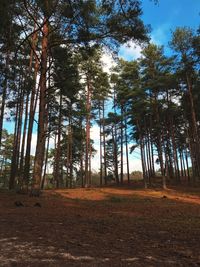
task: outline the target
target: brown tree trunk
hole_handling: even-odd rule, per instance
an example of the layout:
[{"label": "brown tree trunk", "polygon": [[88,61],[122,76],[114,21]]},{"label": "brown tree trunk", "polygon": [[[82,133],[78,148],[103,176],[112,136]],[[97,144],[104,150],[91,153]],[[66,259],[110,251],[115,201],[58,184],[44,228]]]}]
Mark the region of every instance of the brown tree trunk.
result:
[{"label": "brown tree trunk", "polygon": [[0,147],[1,149],[2,135],[3,126],[4,114],[6,98],[7,86],[8,76],[9,60],[9,52],[8,50],[6,55],[5,70],[5,75],[2,87],[3,87],[2,97],[1,101],[1,105],[0,122]]},{"label": "brown tree trunk", "polygon": [[47,142],[46,153],[45,158],[44,171],[42,179],[41,188],[41,189],[45,189],[44,188],[45,183],[46,175],[48,160],[49,147],[50,141],[50,133],[49,131],[48,136]]},{"label": "brown tree trunk", "polygon": [[30,178],[30,158],[31,148],[32,136],[34,120],[35,112],[36,107],[38,98],[37,96],[39,91],[39,86],[36,91],[36,89],[37,85],[36,80],[38,72],[38,61],[36,58],[35,66],[34,81],[34,85],[31,94],[30,104],[29,113],[28,128],[27,132],[26,145],[25,157],[24,164],[24,174],[23,179],[27,186],[29,186],[28,185]]},{"label": "brown tree trunk", "polygon": [[101,118],[102,120],[101,115],[101,105],[99,101],[99,133],[100,147],[99,146],[100,150],[100,185],[101,187],[103,183],[103,179],[102,164],[102,125]]},{"label": "brown tree trunk", "polygon": [[46,95],[47,91],[46,84],[47,78],[46,80],[47,73],[47,69],[48,47],[48,22],[46,18],[44,20],[44,24],[42,32],[43,33],[42,42],[41,66],[40,85],[40,96],[39,109],[38,130],[35,158],[33,176],[33,188],[39,190],[42,176],[42,171],[44,158],[45,146],[46,133],[45,130],[45,123],[47,119],[46,108]]},{"label": "brown tree trunk", "polygon": [[55,166],[54,179],[56,182],[56,187],[59,188],[60,184],[60,167],[61,145],[61,136],[62,120],[62,95],[60,92],[60,96],[59,111],[58,128],[58,134],[57,143],[55,159]]},{"label": "brown tree trunk", "polygon": [[127,119],[125,114],[125,140],[126,152],[126,156],[127,170],[127,175],[128,183],[130,183],[130,178],[129,163],[129,157],[128,144],[128,140],[127,125]]},{"label": "brown tree trunk", "polygon": [[113,148],[113,155],[114,169],[115,179],[117,184],[119,184],[119,180],[118,167],[118,158],[116,138],[116,134],[115,136],[116,133],[114,129],[115,129],[115,125],[113,128],[112,126],[112,132]]},{"label": "brown tree trunk", "polygon": [[29,93],[27,93],[26,103],[25,112],[24,122],[23,135],[21,148],[20,165],[19,172],[20,180],[22,183],[23,185],[23,172],[24,156],[25,145],[26,133],[27,128],[28,112],[29,97]]},{"label": "brown tree trunk", "polygon": [[104,156],[103,154],[104,160],[104,183],[106,186],[107,182],[107,162],[106,149],[106,145],[105,130],[105,100],[103,100],[103,123],[102,128],[103,126],[103,150]]},{"label": "brown tree trunk", "polygon": [[91,83],[90,78],[87,74],[87,92],[86,109],[87,113],[86,120],[86,142],[85,165],[85,185],[87,188],[90,184],[89,183],[89,164],[90,146],[90,128],[91,106]]},{"label": "brown tree trunk", "polygon": [[124,173],[123,172],[123,163],[124,165],[123,156],[123,140],[124,142],[123,138],[124,140],[123,125],[123,115],[124,117],[122,106],[121,108],[121,117],[122,115],[121,122],[121,130],[120,128],[121,132],[121,139],[120,137],[121,141],[121,168],[120,181],[122,185],[123,183],[123,177]]}]

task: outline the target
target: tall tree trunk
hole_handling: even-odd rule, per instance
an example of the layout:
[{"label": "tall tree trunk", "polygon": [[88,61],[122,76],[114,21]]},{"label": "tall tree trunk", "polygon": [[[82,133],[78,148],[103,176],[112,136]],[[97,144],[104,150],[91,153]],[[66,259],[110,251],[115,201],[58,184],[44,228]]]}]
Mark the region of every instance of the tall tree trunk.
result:
[{"label": "tall tree trunk", "polygon": [[103,183],[103,179],[102,164],[102,123],[101,119],[102,121],[101,114],[101,105],[99,100],[99,133],[100,147],[99,145],[100,153],[100,185],[101,187]]},{"label": "tall tree trunk", "polygon": [[44,24],[42,32],[43,33],[42,42],[41,66],[40,85],[40,96],[39,109],[38,130],[35,158],[33,176],[33,188],[39,190],[42,176],[42,171],[44,158],[45,146],[46,133],[45,130],[45,123],[47,119],[46,116],[47,116],[46,111],[46,96],[47,90],[46,86],[47,76],[47,68],[48,46],[48,21],[45,17],[44,22]]},{"label": "tall tree trunk", "polygon": [[23,172],[24,156],[25,145],[26,135],[27,124],[28,116],[28,111],[29,97],[29,93],[27,93],[26,104],[25,110],[24,123],[23,134],[22,141],[21,150],[20,163],[19,172],[20,180],[22,183],[23,186]]},{"label": "tall tree trunk", "polygon": [[128,144],[128,140],[127,125],[127,119],[125,114],[125,139],[126,153],[126,157],[127,171],[127,175],[128,183],[130,183],[130,178],[129,163],[129,157]]},{"label": "tall tree trunk", "polygon": [[[70,188],[72,188],[73,184],[73,129],[71,125],[70,129],[70,152],[69,156],[70,158],[69,157],[70,167],[69,165],[70,171]],[[69,123],[71,124],[71,122]]]},{"label": "tall tree trunk", "polygon": [[1,149],[2,136],[3,124],[4,118],[4,114],[6,98],[7,87],[8,77],[9,60],[9,52],[8,50],[6,54],[5,71],[5,75],[2,87],[3,87],[2,97],[1,101],[1,105],[0,122],[0,147]]},{"label": "tall tree trunk", "polygon": [[83,124],[82,119],[80,116],[80,121],[79,123],[81,127],[81,141],[80,156],[80,167],[81,181],[81,185],[83,189],[84,186],[84,169],[83,165],[84,157],[84,146],[83,142],[84,138],[83,133]]},{"label": "tall tree trunk", "polygon": [[60,185],[60,165],[61,149],[61,136],[62,120],[62,94],[60,94],[59,112],[58,127],[58,132],[57,145],[56,149],[55,164],[54,180],[56,181],[56,185],[58,189]]},{"label": "tall tree trunk", "polygon": [[187,169],[188,183],[189,185],[190,183],[190,175],[189,168],[188,157],[188,153],[186,149],[185,154],[185,156]]},{"label": "tall tree trunk", "polygon": [[87,188],[90,184],[89,183],[89,163],[90,145],[90,128],[91,106],[91,83],[90,78],[87,74],[87,92],[86,109],[87,113],[86,120],[86,142],[85,165],[85,185]]},{"label": "tall tree trunk", "polygon": [[48,160],[49,147],[50,141],[50,131],[48,134],[47,142],[46,153],[45,157],[44,170],[43,176],[42,178],[41,189],[45,189],[44,188],[45,183],[46,175]]},{"label": "tall tree trunk", "polygon": [[121,130],[120,128],[121,132],[121,168],[120,181],[122,185],[123,183],[123,174],[124,176],[123,169],[123,165],[124,164],[123,157],[123,147],[124,141],[123,143],[124,139],[123,141],[124,137],[123,128],[123,116],[124,116],[123,112],[123,108],[121,106],[121,118],[122,116],[121,121]]},{"label": "tall tree trunk", "polygon": [[112,132],[113,148],[113,155],[114,169],[115,179],[117,184],[119,184],[119,180],[118,167],[118,160],[117,145],[116,140],[115,129],[114,131],[115,127],[112,127]]},{"label": "tall tree trunk", "polygon": [[26,142],[26,147],[24,165],[24,171],[23,180],[25,183],[27,187],[30,179],[30,158],[31,150],[32,136],[34,120],[35,112],[36,107],[38,102],[39,86],[37,86],[37,82],[36,82],[38,71],[38,61],[37,58],[35,63],[34,78],[34,85],[32,89],[30,103],[29,113],[28,126]]},{"label": "tall tree trunk", "polygon": [[104,183],[106,186],[107,182],[107,162],[106,149],[106,145],[105,130],[105,100],[103,100],[103,115],[102,113],[103,117],[103,127],[102,125],[103,129],[103,150],[104,156],[103,154],[104,160]]},{"label": "tall tree trunk", "polygon": [[146,169],[145,158],[144,149],[144,145],[142,137],[140,137],[140,142],[141,156],[142,166],[143,172],[144,186],[146,190],[148,188],[147,181]]},{"label": "tall tree trunk", "polygon": [[174,164],[176,176],[176,181],[179,182],[180,180],[180,175],[178,161],[177,152],[177,148],[175,138],[174,127],[172,121],[171,123],[171,127],[170,127],[172,134],[171,133],[172,138],[173,152]]},{"label": "tall tree trunk", "polygon": [[21,86],[21,84],[20,83],[18,90],[19,90],[18,93],[16,113],[14,139],[13,146],[13,150],[11,162],[11,167],[9,185],[9,189],[14,189],[15,185],[15,180],[16,176],[18,173],[18,165],[19,151],[21,135],[22,113],[23,115],[23,94]]}]

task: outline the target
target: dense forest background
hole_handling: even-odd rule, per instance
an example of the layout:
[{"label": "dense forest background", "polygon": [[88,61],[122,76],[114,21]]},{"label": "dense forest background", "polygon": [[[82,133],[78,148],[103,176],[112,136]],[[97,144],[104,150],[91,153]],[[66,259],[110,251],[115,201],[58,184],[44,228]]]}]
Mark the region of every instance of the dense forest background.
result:
[{"label": "dense forest background", "polygon": [[[169,45],[173,52],[172,56],[165,56],[163,47],[152,43],[149,35],[151,26],[145,26],[141,18],[142,13],[141,2],[136,0],[99,1],[25,0],[1,0],[0,12],[0,91],[1,95],[0,114],[0,186],[11,189],[75,187],[79,186],[86,187],[94,183],[102,185],[112,183],[122,184],[129,183],[132,177],[129,166],[130,153],[140,150],[144,183],[145,187],[150,186],[156,176],[162,177],[162,188],[166,188],[168,182],[180,183],[184,181],[195,184],[200,178],[200,142],[199,129],[200,125],[199,92],[200,32],[186,27],[180,27],[173,31]],[[141,57],[137,60],[127,61],[118,58],[117,53],[119,46],[131,40],[142,47]],[[93,176],[91,160],[95,153],[94,142],[91,138],[91,129],[94,125],[98,125],[100,163],[98,175]],[[112,54],[116,65],[110,72],[105,72],[101,57],[106,53]],[[35,154],[30,153],[34,133],[37,133]],[[3,126],[9,121],[14,127],[13,132]],[[53,139],[54,145],[50,145]]]}]

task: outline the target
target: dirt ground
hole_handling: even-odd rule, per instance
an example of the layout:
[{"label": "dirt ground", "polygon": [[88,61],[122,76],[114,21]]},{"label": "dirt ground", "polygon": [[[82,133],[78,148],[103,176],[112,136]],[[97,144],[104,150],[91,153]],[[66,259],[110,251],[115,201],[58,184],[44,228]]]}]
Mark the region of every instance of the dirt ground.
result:
[{"label": "dirt ground", "polygon": [[[200,266],[200,189],[173,188],[163,191],[137,188],[133,186],[129,188],[123,187],[76,189],[46,191],[38,198],[6,192],[0,192],[0,267],[6,266],[33,267],[92,266],[187,266]],[[21,201],[24,206],[16,207],[14,201]],[[41,207],[33,206],[37,202],[41,203]]]}]

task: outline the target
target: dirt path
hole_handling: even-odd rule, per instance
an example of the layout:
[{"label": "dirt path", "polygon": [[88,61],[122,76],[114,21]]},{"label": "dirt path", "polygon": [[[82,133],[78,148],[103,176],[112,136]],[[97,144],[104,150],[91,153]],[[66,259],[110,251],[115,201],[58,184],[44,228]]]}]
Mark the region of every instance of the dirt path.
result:
[{"label": "dirt path", "polygon": [[[25,267],[32,266],[36,267],[88,266],[200,266],[200,198],[199,191],[190,192],[178,190],[178,194],[174,188],[164,191],[118,188],[105,188],[101,189],[82,189],[47,191],[39,198],[30,198],[26,196],[4,193],[0,193],[0,266],[21,266]],[[14,201],[20,201],[26,206],[20,207],[14,206]],[[33,207],[36,202],[40,203],[42,207]]]}]

